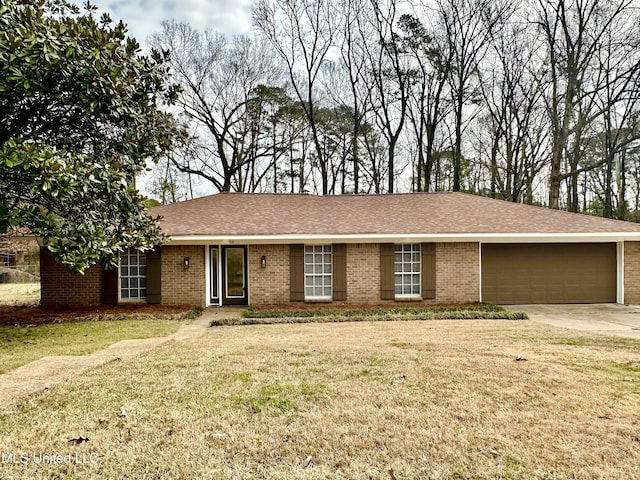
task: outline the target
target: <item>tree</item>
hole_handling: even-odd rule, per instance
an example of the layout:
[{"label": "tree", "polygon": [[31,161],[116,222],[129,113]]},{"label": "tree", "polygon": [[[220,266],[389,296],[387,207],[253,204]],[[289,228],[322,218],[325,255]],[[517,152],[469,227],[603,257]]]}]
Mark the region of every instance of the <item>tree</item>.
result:
[{"label": "tree", "polygon": [[172,150],[181,136],[172,116],[159,108],[159,102],[172,103],[176,97],[176,88],[165,83],[165,55],[155,51],[149,56],[141,56],[138,42],[126,35],[126,26],[121,22],[115,25],[106,14],[98,22],[94,17],[95,8],[88,4],[83,11],[63,0],[3,0],[0,4],[0,165],[0,233],[14,226],[27,227],[51,251],[56,259],[74,271],[83,272],[91,263],[115,264],[119,253],[129,247],[144,251],[160,243],[163,238],[156,221],[145,214],[142,197],[135,188],[135,176],[144,169],[148,159],[157,160]]},{"label": "tree", "polygon": [[[608,37],[617,39],[616,44],[622,47],[638,33],[622,21],[631,14],[635,8],[632,0],[617,1],[607,0],[556,0],[552,2],[538,0],[537,24],[543,34],[547,52],[549,93],[547,109],[551,124],[552,134],[549,191],[549,207],[558,209],[562,181],[572,178],[571,191],[568,204],[571,210],[577,211],[579,163],[586,143],[584,138],[595,121],[603,116],[607,110],[613,108],[618,99],[614,98],[598,105],[596,101],[600,90],[605,88],[610,92],[612,83],[617,83],[617,79],[609,75],[610,70],[602,70],[603,64],[598,60]],[[637,75],[640,64],[636,63],[629,68],[615,74],[630,79]],[[626,53],[624,48],[606,52],[614,58],[623,58]],[[587,171],[599,165],[591,165],[581,170]],[[569,171],[562,171],[567,163]]]},{"label": "tree", "polygon": [[239,36],[229,40],[222,34],[209,30],[202,33],[187,24],[173,21],[163,23],[163,29],[151,37],[151,45],[158,49],[166,49],[169,53],[172,78],[182,87],[177,103],[189,126],[192,137],[189,147],[173,157],[175,165],[183,172],[201,177],[209,182],[219,191],[241,190],[248,175],[255,168],[257,159],[269,156],[269,150],[256,148],[256,129],[248,110],[249,104],[255,100],[253,90],[261,84],[271,84],[278,71],[273,58],[265,48],[265,44],[244,36]]},{"label": "tree", "polygon": [[491,44],[492,47],[481,64],[480,83],[483,99],[484,115],[480,117],[483,129],[480,133],[489,136],[485,141],[479,140],[481,148],[486,145],[490,179],[490,191],[492,196],[515,202],[521,202],[523,194],[527,195],[530,184],[530,177],[536,175],[544,165],[544,158],[541,154],[543,143],[536,139],[545,138],[541,133],[548,131],[543,118],[544,114],[542,96],[540,65],[535,59],[536,45],[524,41],[529,33],[521,23],[516,22],[495,36]]},{"label": "tree", "polygon": [[437,0],[437,12],[443,35],[441,50],[451,51],[451,66],[453,74],[449,77],[454,116],[455,132],[453,150],[453,191],[460,191],[462,187],[462,179],[461,172],[463,168],[462,142],[464,134],[465,109],[472,103],[476,102],[479,95],[477,82],[478,64],[489,48],[490,41],[502,27],[511,13],[510,8],[498,0]]},{"label": "tree", "polygon": [[407,51],[411,52],[415,65],[409,95],[410,100],[409,115],[416,140],[417,155],[416,170],[416,191],[430,191],[432,186],[431,181],[436,151],[436,135],[446,114],[445,97],[447,93],[446,89],[452,70],[452,61],[453,49],[441,50],[418,17],[406,14],[399,19],[399,27],[403,33],[402,41]]},{"label": "tree", "polygon": [[341,103],[349,105],[353,113],[351,117],[352,121],[351,153],[353,176],[353,193],[358,194],[361,188],[360,183],[360,168],[361,160],[359,150],[359,144],[363,125],[370,106],[371,92],[367,79],[366,45],[369,40],[369,35],[364,24],[363,15],[366,9],[366,0],[343,0],[340,4],[340,26],[339,30],[340,40],[341,63],[345,71],[346,82],[348,86],[344,91],[336,92],[331,89],[335,97],[345,96],[348,100],[342,100]]},{"label": "tree", "polygon": [[280,58],[285,62],[290,82],[303,109],[310,128],[318,166],[321,172],[322,193],[327,195],[329,188],[327,157],[323,149],[317,123],[318,119],[317,110],[319,108],[317,94],[318,76],[330,49],[333,45],[332,39],[335,28],[332,6],[329,0],[258,0],[253,13],[254,23],[263,35],[273,46]]},{"label": "tree", "polygon": [[372,1],[371,5],[370,20],[375,40],[365,44],[366,55],[370,70],[372,87],[375,92],[373,96],[373,110],[376,115],[379,126],[388,146],[387,164],[388,174],[388,193],[394,193],[397,170],[396,165],[396,152],[398,143],[406,121],[409,98],[409,81],[411,75],[408,56],[398,31],[399,11],[400,0],[386,0],[382,2]]}]

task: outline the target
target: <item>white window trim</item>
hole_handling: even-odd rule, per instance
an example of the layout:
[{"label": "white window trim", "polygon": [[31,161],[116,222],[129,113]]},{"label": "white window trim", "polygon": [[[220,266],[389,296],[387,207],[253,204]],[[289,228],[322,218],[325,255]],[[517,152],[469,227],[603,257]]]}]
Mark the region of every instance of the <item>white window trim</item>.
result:
[{"label": "white window trim", "polygon": [[[147,299],[147,294],[143,297],[127,298],[122,298],[122,279],[121,262],[118,265],[118,303],[145,303]],[[137,252],[132,254],[128,249],[122,254],[129,257],[133,255],[142,256],[146,258],[146,254]],[[127,278],[147,278],[146,273],[143,277],[139,275],[135,277],[124,277]],[[145,262],[145,268],[146,266],[146,260]],[[145,291],[148,289],[145,287]],[[138,291],[140,288],[138,286]]]},{"label": "white window trim", "polygon": [[[394,244],[394,293],[398,283],[395,282],[396,276],[395,267],[396,263],[395,258],[395,254],[398,253],[396,250],[398,246],[406,246],[408,245],[413,246],[417,245],[419,258],[418,263],[419,268],[418,273],[418,292],[420,293],[414,294],[413,293],[407,294],[399,294],[395,293],[395,299],[402,300],[422,300],[422,251],[421,253],[422,247],[420,243],[408,243],[404,244]],[[413,275],[416,273],[409,273]]]},{"label": "white window trim", "polygon": [[[331,301],[333,298],[333,249],[331,244],[326,245],[304,245],[304,295],[305,301]],[[331,267],[331,271],[329,274],[323,273],[318,274],[314,273],[307,274],[307,265],[311,265],[306,262],[306,256],[308,253],[313,254],[321,253],[323,256],[328,253],[330,255],[330,260],[329,264]],[[311,296],[307,295],[307,276],[318,277],[330,277],[330,287],[331,295],[327,296],[324,295],[320,296],[313,295]],[[308,247],[313,250],[311,252],[307,252]],[[322,249],[320,253],[315,250],[319,248]],[[324,250],[328,248],[328,252]],[[325,265],[324,261],[321,265]],[[310,286],[311,288],[315,288],[314,286]]]}]

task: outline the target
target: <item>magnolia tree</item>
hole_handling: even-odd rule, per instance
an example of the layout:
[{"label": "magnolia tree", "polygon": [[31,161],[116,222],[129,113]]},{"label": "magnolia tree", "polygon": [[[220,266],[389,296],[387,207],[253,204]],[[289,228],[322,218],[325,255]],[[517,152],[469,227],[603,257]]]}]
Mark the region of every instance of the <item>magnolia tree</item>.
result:
[{"label": "magnolia tree", "polygon": [[172,104],[177,96],[177,88],[166,83],[165,54],[155,51],[148,56],[142,55],[136,39],[128,37],[124,23],[115,24],[106,14],[96,20],[94,7],[90,5],[81,10],[63,0],[1,0],[0,5],[0,176],[0,235],[13,227],[29,228],[53,254],[56,259],[72,270],[81,272],[94,263],[115,264],[120,252],[129,247],[144,251],[162,242],[163,238],[155,219],[145,215],[143,198],[135,188],[135,176],[145,168],[146,162],[168,156],[183,136],[172,116],[161,109],[163,104]]}]

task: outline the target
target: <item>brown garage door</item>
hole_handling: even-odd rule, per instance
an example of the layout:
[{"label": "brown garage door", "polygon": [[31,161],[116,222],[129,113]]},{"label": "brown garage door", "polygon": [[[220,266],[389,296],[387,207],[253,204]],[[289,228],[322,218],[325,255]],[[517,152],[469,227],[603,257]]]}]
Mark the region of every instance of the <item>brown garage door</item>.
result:
[{"label": "brown garage door", "polygon": [[546,303],[600,303],[616,301],[616,245],[612,243],[600,243],[596,244],[482,244],[482,298],[484,302],[508,304]]}]

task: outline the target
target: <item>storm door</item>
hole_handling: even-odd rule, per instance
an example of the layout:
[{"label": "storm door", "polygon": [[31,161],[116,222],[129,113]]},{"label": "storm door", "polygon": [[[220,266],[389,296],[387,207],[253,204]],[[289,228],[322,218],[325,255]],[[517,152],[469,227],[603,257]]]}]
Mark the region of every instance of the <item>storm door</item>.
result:
[{"label": "storm door", "polygon": [[221,264],[222,270],[222,305],[244,305],[248,304],[247,279],[247,246],[222,246],[222,260]]}]

